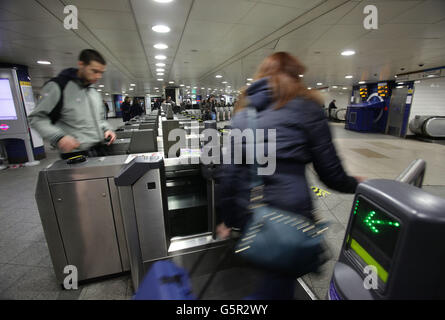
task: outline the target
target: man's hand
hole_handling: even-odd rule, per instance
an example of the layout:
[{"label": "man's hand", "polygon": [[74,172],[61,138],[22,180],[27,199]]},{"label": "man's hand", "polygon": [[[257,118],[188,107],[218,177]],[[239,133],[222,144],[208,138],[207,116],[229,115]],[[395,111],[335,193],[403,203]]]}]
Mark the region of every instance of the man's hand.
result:
[{"label": "man's hand", "polygon": [[80,142],[71,136],[64,136],[57,144],[58,148],[64,153],[68,153],[76,149],[80,146]]},{"label": "man's hand", "polygon": [[106,141],[110,140],[109,141],[107,144],[108,146],[115,142],[115,141],[117,137],[115,133],[113,131],[109,130],[105,132],[104,136]]}]

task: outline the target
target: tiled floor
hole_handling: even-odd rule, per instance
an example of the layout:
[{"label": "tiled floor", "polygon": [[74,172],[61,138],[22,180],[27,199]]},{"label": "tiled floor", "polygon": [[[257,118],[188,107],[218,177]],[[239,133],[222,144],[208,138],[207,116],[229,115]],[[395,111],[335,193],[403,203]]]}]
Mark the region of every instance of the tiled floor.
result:
[{"label": "tiled floor", "polygon": [[[78,291],[65,291],[57,284],[52,267],[34,196],[38,172],[56,160],[59,155],[47,148],[47,157],[37,167],[10,169],[0,172],[0,299],[130,299],[133,294],[129,275],[80,286]],[[411,140],[405,140],[378,134],[363,134],[344,130],[341,124],[332,124],[332,131],[339,155],[349,174],[375,178],[395,179],[414,159],[421,158],[427,160],[427,170],[424,182],[425,190],[445,198],[445,146]],[[322,185],[309,166],[308,178],[313,186],[317,186],[330,192],[325,198],[314,197],[317,214],[330,221],[330,228],[325,238],[331,252],[331,260],[324,265],[321,274],[309,274],[303,278],[320,298],[324,298],[331,274],[342,243],[352,203],[353,195],[339,194]],[[374,153],[382,154],[383,158],[368,157]],[[359,152],[353,149],[365,149],[372,152]],[[122,121],[112,120],[117,127]],[[217,286],[218,281],[213,284]]]}]

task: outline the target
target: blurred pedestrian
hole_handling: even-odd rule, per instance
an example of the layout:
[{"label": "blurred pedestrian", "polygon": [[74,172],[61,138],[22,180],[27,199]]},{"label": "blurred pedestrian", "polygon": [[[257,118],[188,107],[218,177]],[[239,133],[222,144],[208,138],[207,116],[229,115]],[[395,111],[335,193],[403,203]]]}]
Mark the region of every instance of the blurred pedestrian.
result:
[{"label": "blurred pedestrian", "polygon": [[[257,113],[256,129],[276,129],[276,171],[271,175],[261,177],[264,183],[263,202],[279,209],[302,215],[314,221],[310,187],[305,175],[306,165],[311,163],[323,183],[335,190],[347,193],[354,193],[358,184],[364,178],[356,178],[346,175],[333,143],[328,123],[321,108],[322,100],[315,91],[310,91],[298,75],[304,73],[305,68],[296,58],[285,52],[278,52],[266,58],[260,66],[251,86],[245,90],[235,108],[235,114],[232,120],[232,128],[237,128],[243,131],[249,127],[247,108],[255,108]],[[218,197],[218,210],[222,223],[217,226],[217,233],[222,238],[228,237],[232,228],[243,229],[249,218],[248,204],[250,199],[251,177],[250,166],[230,164],[223,167],[220,179],[220,189]],[[262,283],[252,298],[263,299],[293,299],[296,278],[271,272],[266,274]],[[241,143],[245,153],[246,142]]]}]

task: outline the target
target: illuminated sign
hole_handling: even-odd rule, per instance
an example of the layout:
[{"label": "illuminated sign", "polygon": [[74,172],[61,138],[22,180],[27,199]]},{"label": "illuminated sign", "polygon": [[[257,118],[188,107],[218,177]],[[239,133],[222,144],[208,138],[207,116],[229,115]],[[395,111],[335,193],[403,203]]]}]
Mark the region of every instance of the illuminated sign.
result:
[{"label": "illuminated sign", "polygon": [[347,239],[347,244],[348,250],[354,254],[363,266],[369,265],[373,265],[377,268],[379,277],[383,284],[387,282],[393,258],[401,229],[401,223],[376,205],[361,196],[359,196],[353,208],[353,216],[352,225]]},{"label": "illuminated sign", "polygon": [[8,125],[4,124],[0,124],[0,130],[5,131],[7,131],[10,127]]}]

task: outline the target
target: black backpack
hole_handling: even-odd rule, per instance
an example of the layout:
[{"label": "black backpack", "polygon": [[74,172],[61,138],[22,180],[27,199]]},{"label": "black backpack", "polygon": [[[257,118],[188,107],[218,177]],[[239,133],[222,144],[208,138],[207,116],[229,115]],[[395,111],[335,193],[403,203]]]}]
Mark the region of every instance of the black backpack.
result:
[{"label": "black backpack", "polygon": [[61,111],[63,107],[64,97],[64,90],[67,84],[71,79],[71,78],[65,76],[59,75],[60,76],[50,79],[47,83],[46,81],[45,85],[49,83],[49,82],[53,82],[57,84],[59,86],[61,93],[60,97],[58,102],[54,108],[50,113],[49,116],[51,120],[52,124],[54,124],[60,120],[61,115]]}]

